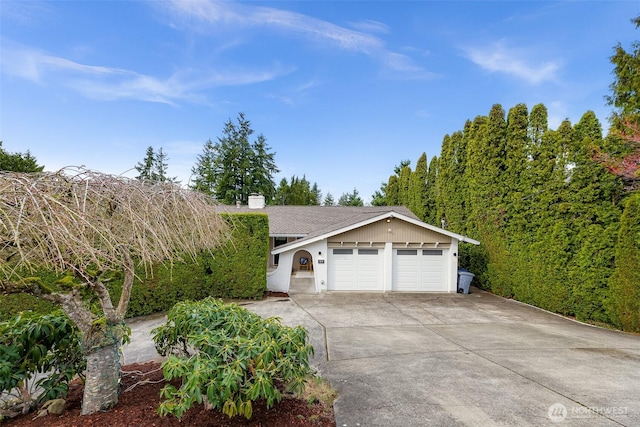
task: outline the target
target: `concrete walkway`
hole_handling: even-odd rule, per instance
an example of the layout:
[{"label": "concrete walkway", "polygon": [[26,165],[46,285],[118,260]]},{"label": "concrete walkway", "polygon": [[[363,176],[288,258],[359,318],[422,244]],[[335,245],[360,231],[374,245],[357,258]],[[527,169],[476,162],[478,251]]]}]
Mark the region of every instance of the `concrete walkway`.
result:
[{"label": "concrete walkway", "polygon": [[[362,294],[356,293],[292,294],[291,298],[273,298],[245,303],[245,307],[263,316],[280,316],[285,324],[305,326],[316,352],[312,362],[341,394],[335,404],[336,426],[533,426],[550,425],[573,426],[640,426],[640,337],[581,324],[517,302],[472,289],[472,294]],[[164,318],[156,317],[132,320],[132,343],[124,348],[125,364],[157,358],[148,334],[151,325],[161,324]]]}]

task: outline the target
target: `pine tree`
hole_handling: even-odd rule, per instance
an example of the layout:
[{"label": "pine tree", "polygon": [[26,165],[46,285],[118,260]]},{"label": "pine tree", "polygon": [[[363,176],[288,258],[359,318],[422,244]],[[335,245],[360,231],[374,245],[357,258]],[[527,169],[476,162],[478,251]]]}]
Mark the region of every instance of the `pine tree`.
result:
[{"label": "pine tree", "polygon": [[[627,52],[619,43],[615,49],[615,53],[610,59],[614,66],[615,81],[610,85],[611,95],[607,97],[608,104],[616,108],[610,118],[611,128],[606,149],[597,153],[595,157],[612,173],[622,178],[628,191],[640,189],[640,49],[640,42],[636,41],[632,45],[632,52]],[[632,20],[636,27],[640,29],[640,15]]]},{"label": "pine tree", "polygon": [[170,177],[167,175],[168,167],[168,155],[164,151],[161,146],[155,156],[154,170],[155,176],[156,181],[161,182],[177,182],[177,177]]},{"label": "pine tree", "polygon": [[323,203],[324,206],[335,206],[335,201],[332,194],[328,192],[325,197]]},{"label": "pine tree", "polygon": [[250,195],[255,193],[264,195],[267,202],[271,202],[276,192],[273,175],[279,171],[276,167],[274,159],[276,153],[271,153],[263,135],[259,135],[254,143],[250,142],[249,138],[254,133],[250,121],[246,119],[243,113],[239,113],[236,124],[229,119],[224,125],[223,134],[215,144],[209,140],[205,144],[202,155],[198,157],[196,164],[192,169],[194,177],[192,188],[212,193],[221,203],[233,204],[237,201],[246,204]]},{"label": "pine tree", "polygon": [[345,193],[339,198],[338,203],[339,206],[362,206],[364,205],[363,201],[359,195],[358,191],[355,187],[352,193]]},{"label": "pine tree", "polygon": [[280,171],[275,164],[275,153],[271,152],[271,148],[267,144],[264,136],[260,134],[253,145],[250,158],[251,163],[250,174],[250,192],[264,195],[265,200],[269,201],[273,198],[275,191],[273,176]]},{"label": "pine tree", "polygon": [[177,177],[170,177],[167,175],[168,165],[168,156],[161,146],[157,153],[152,146],[149,146],[146,151],[144,160],[138,163],[135,167],[139,174],[135,179],[159,182],[177,182]]},{"label": "pine tree", "polygon": [[142,180],[155,181],[156,179],[154,171],[154,167],[156,159],[156,157],[153,146],[149,146],[146,151],[143,161],[138,163],[135,167],[139,174],[135,179]]},{"label": "pine tree", "polygon": [[220,155],[218,150],[220,147],[212,142],[210,139],[204,144],[203,153],[197,156],[196,165],[192,168],[193,180],[191,188],[209,195],[215,195],[216,189],[216,183],[218,179],[218,175],[219,171],[216,167],[216,160]]},{"label": "pine tree", "polygon": [[0,171],[25,172],[27,173],[42,172],[44,167],[37,164],[36,158],[28,150],[24,153],[9,153],[2,148],[2,141],[0,141]]},{"label": "pine tree", "polygon": [[372,196],[372,203],[371,201],[372,206],[386,206],[387,204],[386,198],[387,186],[388,185],[386,182],[382,182],[379,190],[376,190]]},{"label": "pine tree", "polygon": [[300,179],[295,175],[291,177],[290,184],[284,177],[281,181],[275,193],[274,202],[280,205],[319,205],[319,201],[321,198],[321,193],[316,182],[311,186],[305,175]]},{"label": "pine tree", "polygon": [[313,205],[320,205],[320,204],[322,200],[322,193],[317,184],[315,181],[311,189],[312,199],[311,197],[310,204]]},{"label": "pine tree", "polygon": [[275,192],[274,201],[275,205],[287,205],[290,189],[288,182],[286,178],[282,178]]}]

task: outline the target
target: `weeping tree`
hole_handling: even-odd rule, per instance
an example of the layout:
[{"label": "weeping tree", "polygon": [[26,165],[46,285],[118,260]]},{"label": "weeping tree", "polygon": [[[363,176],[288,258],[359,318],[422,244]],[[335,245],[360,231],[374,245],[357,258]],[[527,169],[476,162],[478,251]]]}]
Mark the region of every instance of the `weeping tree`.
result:
[{"label": "weeping tree", "polygon": [[[210,250],[228,237],[228,230],[209,198],[201,193],[184,189],[172,183],[153,183],[108,175],[82,169],[67,169],[54,173],[26,173],[0,172],[0,248],[2,281],[0,285],[3,292],[27,292],[59,304],[81,332],[83,353],[87,360],[86,380],[81,414],[87,414],[112,407],[117,403],[120,371],[119,350],[128,330],[124,322],[137,266],[150,274],[155,264],[194,259],[202,250]],[[83,283],[65,291],[52,290],[22,279],[28,272],[42,268],[65,274],[74,273]],[[106,275],[121,270],[124,280],[118,302],[105,285]],[[88,302],[88,295],[98,300],[97,308]]]}]

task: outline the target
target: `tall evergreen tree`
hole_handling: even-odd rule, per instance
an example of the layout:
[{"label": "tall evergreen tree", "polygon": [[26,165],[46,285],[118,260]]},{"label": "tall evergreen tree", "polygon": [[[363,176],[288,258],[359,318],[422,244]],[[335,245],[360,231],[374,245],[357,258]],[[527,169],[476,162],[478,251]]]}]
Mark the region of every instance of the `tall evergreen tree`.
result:
[{"label": "tall evergreen tree", "polygon": [[155,156],[154,163],[154,168],[155,180],[159,182],[177,182],[177,177],[170,177],[167,175],[168,171],[168,155],[164,151],[162,147],[160,147]]},{"label": "tall evergreen tree", "polygon": [[196,190],[212,196],[215,195],[216,189],[216,185],[219,171],[216,167],[216,160],[220,155],[219,150],[219,146],[208,140],[204,145],[202,154],[197,155],[196,165],[192,168],[193,180],[191,184],[191,187]]},{"label": "tall evergreen tree", "polygon": [[406,205],[420,220],[425,220],[428,198],[429,185],[427,176],[428,174],[427,155],[423,152],[416,163],[416,167],[410,178],[408,204]]},{"label": "tall evergreen tree", "polygon": [[287,205],[288,199],[290,192],[290,187],[288,182],[286,178],[282,178],[275,192],[274,200],[274,204],[279,205]]},{"label": "tall evergreen tree", "polygon": [[[612,126],[605,151],[597,153],[596,158],[607,167],[609,171],[623,179],[628,190],[636,190],[640,188],[640,42],[636,41],[632,45],[632,51],[628,52],[619,44],[615,47],[615,54],[610,58],[614,66],[614,82],[610,85],[611,95],[607,97],[608,103],[615,108],[610,120]],[[636,27],[640,29],[640,15],[632,20]]]},{"label": "tall evergreen tree", "polygon": [[339,198],[338,203],[339,206],[363,206],[364,204],[363,200],[359,195],[358,191],[355,187],[352,193],[343,193],[341,197]]},{"label": "tall evergreen tree", "polygon": [[2,148],[2,141],[0,141],[0,171],[25,172],[29,173],[38,172],[43,172],[44,166],[38,165],[36,158],[28,150],[24,153],[9,153]]},{"label": "tall evergreen tree", "polygon": [[[615,53],[610,59],[614,66],[614,80],[610,86],[611,91],[611,95],[607,96],[608,103],[616,109],[611,118],[612,125],[617,129],[624,132],[624,128],[625,123],[630,124],[640,125],[640,41],[635,41],[631,46],[632,51],[628,52],[619,43],[615,48]],[[637,28],[640,28],[640,15],[631,21]]]},{"label": "tall evergreen tree", "polygon": [[627,199],[624,212],[620,220],[620,227],[616,246],[615,259],[616,268],[610,280],[609,305],[615,324],[625,330],[632,331],[640,331],[640,193],[636,192]]},{"label": "tall evergreen tree", "polygon": [[320,205],[322,200],[322,193],[316,182],[315,181],[311,189],[311,191],[312,197],[310,201],[312,205]]},{"label": "tall evergreen tree", "polygon": [[592,111],[587,111],[574,127],[575,148],[571,160],[573,164],[567,190],[568,216],[568,225],[573,230],[575,254],[569,268],[576,317],[581,320],[593,320],[601,322],[611,322],[605,306],[608,295],[608,279],[613,271],[615,247],[618,225],[617,219],[621,213],[617,201],[620,197],[621,189],[619,182],[601,165],[593,160],[593,153],[603,146],[602,127]]},{"label": "tall evergreen tree", "polygon": [[423,218],[425,222],[435,225],[440,225],[437,218],[436,198],[437,196],[437,178],[439,166],[439,159],[435,156],[433,156],[428,167],[426,185],[426,191],[424,195],[425,201],[424,208],[425,206],[425,214]]},{"label": "tall evergreen tree", "polygon": [[395,206],[400,205],[399,196],[399,190],[398,177],[399,176],[395,175],[390,176],[386,187],[385,200],[387,206]]},{"label": "tall evergreen tree", "polygon": [[274,202],[281,205],[320,205],[321,193],[316,183],[314,183],[312,187],[305,176],[299,178],[295,175],[291,177],[290,184],[284,177],[281,181],[275,193]]},{"label": "tall evergreen tree", "polygon": [[379,190],[376,190],[372,196],[372,203],[371,201],[372,206],[386,206],[387,204],[386,198],[387,182],[383,182]]},{"label": "tall evergreen tree", "polygon": [[142,162],[137,163],[135,167],[139,174],[135,179],[142,180],[155,181],[155,175],[154,168],[156,157],[153,146],[149,146],[146,151],[145,156]]},{"label": "tall evergreen tree", "polygon": [[145,156],[142,162],[139,162],[135,167],[139,174],[135,179],[159,182],[176,182],[177,178],[175,177],[170,177],[167,175],[168,165],[168,156],[161,146],[157,152],[151,145],[146,150]]},{"label": "tall evergreen tree", "polygon": [[274,159],[276,153],[271,153],[263,135],[259,135],[254,143],[250,143],[250,136],[254,133],[250,121],[246,119],[244,113],[238,113],[237,124],[230,120],[225,123],[222,135],[216,143],[207,142],[204,147],[203,154],[198,157],[196,164],[192,169],[194,175],[193,188],[203,191],[209,191],[222,203],[233,204],[237,201],[247,204],[249,195],[256,193],[263,194],[269,203],[276,192],[273,175],[279,171],[276,167]]},{"label": "tall evergreen tree", "polygon": [[526,199],[531,193],[525,176],[529,161],[528,153],[529,145],[528,133],[529,125],[529,114],[525,104],[519,104],[509,110],[507,118],[505,163],[504,179],[506,203],[505,211],[510,222],[505,226],[509,227],[510,233],[522,234],[527,226],[527,219],[526,215],[528,208]]},{"label": "tall evergreen tree", "polygon": [[326,206],[335,206],[335,201],[332,194],[329,192],[328,192],[325,197],[323,201],[323,205]]},{"label": "tall evergreen tree", "polygon": [[271,148],[267,144],[264,136],[260,133],[252,146],[251,156],[250,181],[251,191],[259,193],[265,196],[265,200],[271,200],[275,192],[275,187],[273,177],[279,171],[275,163],[275,153],[271,152]]},{"label": "tall evergreen tree", "polygon": [[411,167],[407,165],[403,167],[400,171],[398,178],[398,205],[405,206],[409,206],[411,202],[411,198],[410,189],[412,172]]}]

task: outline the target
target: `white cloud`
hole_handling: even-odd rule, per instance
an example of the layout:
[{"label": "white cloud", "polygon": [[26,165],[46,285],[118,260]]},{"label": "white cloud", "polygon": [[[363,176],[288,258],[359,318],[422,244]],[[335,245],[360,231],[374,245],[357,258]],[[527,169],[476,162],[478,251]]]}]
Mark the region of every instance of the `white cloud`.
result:
[{"label": "white cloud", "polygon": [[358,31],[369,33],[380,33],[385,34],[390,32],[389,27],[385,24],[377,21],[371,20],[363,20],[365,21],[353,22],[349,23],[352,27]]},{"label": "white cloud", "polygon": [[204,102],[204,98],[199,92],[206,89],[224,86],[244,85],[268,81],[292,71],[278,65],[264,70],[227,69],[223,71],[213,70],[178,70],[166,78],[162,78],[138,73],[134,71],[117,68],[83,64],[35,50],[16,46],[7,43],[3,48],[3,60],[0,66],[3,73],[42,84],[58,84],[78,92],[87,97],[102,100],[133,99],[145,101],[173,104],[177,101]]},{"label": "white cloud", "polygon": [[214,28],[218,30],[221,25],[228,25],[234,28],[241,26],[246,27],[265,27],[323,42],[344,50],[365,54],[379,61],[393,71],[400,73],[407,73],[407,77],[428,77],[429,73],[425,72],[423,68],[415,64],[410,57],[387,49],[383,40],[366,32],[387,33],[389,28],[385,25],[376,21],[365,21],[351,25],[360,31],[352,30],[332,23],[299,13],[262,6],[254,7],[227,1],[207,0],[172,0],[170,4],[173,12],[181,16],[191,25],[194,19],[211,24],[219,24]]},{"label": "white cloud", "polygon": [[527,50],[507,47],[504,42],[498,42],[489,46],[472,48],[465,49],[467,58],[481,67],[492,72],[497,72],[508,74],[533,84],[556,80],[560,65],[557,61],[539,61],[536,63],[533,58],[533,52]]}]

